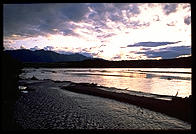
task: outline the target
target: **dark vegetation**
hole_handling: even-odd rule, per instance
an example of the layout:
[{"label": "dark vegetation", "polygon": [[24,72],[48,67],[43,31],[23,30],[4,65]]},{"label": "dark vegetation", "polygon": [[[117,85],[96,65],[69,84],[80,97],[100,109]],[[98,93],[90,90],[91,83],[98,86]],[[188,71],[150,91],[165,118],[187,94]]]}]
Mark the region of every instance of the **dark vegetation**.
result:
[{"label": "dark vegetation", "polygon": [[86,57],[86,56],[76,53],[77,54],[64,55],[66,54],[61,54],[51,51],[40,50],[32,51],[23,49],[21,50],[6,50],[5,52],[10,54],[11,56],[20,61],[24,63],[24,67],[51,67],[78,68],[141,68],[177,68],[191,68],[192,64],[192,57],[187,57],[171,59],[153,60],[132,60],[112,61],[105,60],[103,59]]},{"label": "dark vegetation", "polygon": [[131,60],[115,61],[111,61],[100,59],[89,59],[87,60],[74,62],[74,61],[70,62],[66,62],[48,63],[24,63],[24,66],[27,67],[36,67],[34,68],[42,67],[53,68],[51,67],[70,68],[191,68],[192,66],[192,57],[185,57],[181,58],[170,59],[154,60]]},{"label": "dark vegetation", "polygon": [[53,51],[46,51],[42,49],[43,50],[39,50],[33,51],[24,49],[20,49],[18,50],[6,50],[7,54],[8,53],[16,59],[22,62],[33,62],[37,63],[41,62],[48,63],[55,62],[59,62],[76,61],[82,61],[88,59],[90,58],[85,56],[81,54],[79,54],[77,53],[68,55],[66,54],[60,54]]},{"label": "dark vegetation", "polygon": [[192,96],[190,96],[187,98],[174,97],[173,96],[172,101],[168,100],[164,100],[147,97],[132,95],[131,95],[124,93],[119,93],[107,91],[96,88],[96,86],[94,85],[83,83],[79,84],[62,87],[63,89],[75,92],[80,93],[91,95],[98,96],[106,98],[112,99],[123,102],[146,108],[152,110],[166,114],[170,116],[178,118],[184,121],[186,121],[190,123],[192,122],[191,111],[191,104]]},{"label": "dark vegetation", "polygon": [[18,82],[20,70],[22,66],[22,64],[18,61],[14,59],[9,55],[4,52],[2,52],[1,57],[1,96],[1,128],[4,130],[9,130],[18,129],[20,128],[15,122],[13,118],[14,113],[14,107],[15,103],[19,96],[18,86]]}]

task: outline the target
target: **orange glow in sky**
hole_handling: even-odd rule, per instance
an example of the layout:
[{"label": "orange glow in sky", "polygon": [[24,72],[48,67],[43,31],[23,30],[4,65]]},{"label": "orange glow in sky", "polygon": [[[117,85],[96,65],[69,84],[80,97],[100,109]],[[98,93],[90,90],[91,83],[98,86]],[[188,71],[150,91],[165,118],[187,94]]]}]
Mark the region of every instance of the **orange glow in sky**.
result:
[{"label": "orange glow in sky", "polygon": [[[116,4],[96,3],[94,4],[84,3],[79,6],[72,4],[65,6],[62,4],[56,4],[53,6],[46,4],[40,5],[49,7],[39,14],[35,13],[38,8],[36,4],[29,4],[25,7],[20,4],[12,4],[12,8],[9,4],[4,4],[4,45],[5,49],[17,49],[24,48],[28,49],[36,47],[42,49],[50,45],[52,51],[65,51],[75,53],[87,53],[91,54],[95,57],[103,58],[109,60],[119,60],[142,59],[154,59],[167,58],[167,55],[161,55],[164,51],[171,52],[171,57],[175,57],[191,55],[191,11],[189,3],[169,3],[171,4],[163,3],[138,3],[125,3],[121,5]],[[15,9],[15,7],[23,8],[30,16],[26,16],[22,11],[15,11],[19,13],[22,20],[16,20],[14,23],[11,8]],[[134,44],[142,42],[154,42],[158,45],[150,47],[143,45],[134,46]],[[72,7],[69,13],[65,12],[67,7]],[[171,42],[164,45],[160,45],[161,42]],[[178,51],[184,50],[183,46],[187,51],[179,53]],[[49,10],[54,12],[45,12]],[[80,16],[76,15],[81,12]]]}]

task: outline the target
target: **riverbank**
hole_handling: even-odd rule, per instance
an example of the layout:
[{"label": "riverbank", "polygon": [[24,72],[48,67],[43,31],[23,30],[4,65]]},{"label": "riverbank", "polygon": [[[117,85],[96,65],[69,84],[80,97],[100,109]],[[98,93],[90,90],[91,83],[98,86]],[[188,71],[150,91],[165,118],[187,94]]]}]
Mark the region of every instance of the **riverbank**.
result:
[{"label": "riverbank", "polygon": [[165,100],[148,97],[133,95],[128,94],[124,93],[120,93],[112,92],[100,89],[99,87],[93,84],[83,83],[79,83],[77,84],[75,83],[68,86],[62,87],[62,88],[67,90],[70,91],[92,95],[112,99],[123,102],[146,108],[150,109],[151,110],[163,113],[173,117],[175,117],[187,122],[191,123],[191,118],[192,120],[191,113],[191,96],[187,98],[173,97],[172,96],[172,100]]},{"label": "riverbank", "polygon": [[[117,101],[113,99],[104,98],[102,97],[79,93],[67,90],[68,88],[73,90],[73,85],[78,88],[82,86],[71,82],[67,81],[62,82],[49,80],[32,80],[29,79],[25,80],[20,80],[19,84],[28,88],[21,88],[21,96],[17,102],[16,101],[15,118],[16,122],[24,129],[118,129],[141,130],[191,130],[191,124],[175,118],[156,112],[134,105]],[[95,85],[91,85],[91,87],[95,87]],[[89,86],[88,90],[92,89]]]}]

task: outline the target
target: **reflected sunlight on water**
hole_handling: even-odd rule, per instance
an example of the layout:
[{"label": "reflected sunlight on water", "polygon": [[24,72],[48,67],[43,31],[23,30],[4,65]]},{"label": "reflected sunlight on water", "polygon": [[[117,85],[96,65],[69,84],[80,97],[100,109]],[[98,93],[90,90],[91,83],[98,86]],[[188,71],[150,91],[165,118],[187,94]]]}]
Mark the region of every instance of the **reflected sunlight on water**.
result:
[{"label": "reflected sunlight on water", "polygon": [[78,68],[68,68],[70,69],[65,68],[61,69],[53,68],[54,69],[43,68],[35,69],[25,68],[23,73],[19,77],[26,78],[31,78],[33,75],[39,79],[49,79],[63,81],[70,81],[78,83],[96,83],[99,85],[110,87],[114,87],[118,88],[149,93],[165,95],[170,95],[175,96],[178,91],[178,96],[182,97],[186,97],[191,95],[191,68],[88,68],[90,69],[82,68],[84,69]]}]

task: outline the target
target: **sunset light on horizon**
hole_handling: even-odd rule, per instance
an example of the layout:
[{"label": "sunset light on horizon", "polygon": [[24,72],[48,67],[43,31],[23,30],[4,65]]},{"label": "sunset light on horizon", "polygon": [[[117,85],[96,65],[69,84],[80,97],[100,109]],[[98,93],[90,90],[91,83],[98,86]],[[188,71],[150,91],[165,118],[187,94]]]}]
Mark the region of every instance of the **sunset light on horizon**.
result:
[{"label": "sunset light on horizon", "polygon": [[120,60],[155,59],[165,59],[188,56],[192,55],[191,54],[191,7],[190,3],[68,3],[48,4],[3,4],[3,45],[6,50],[23,49],[38,50],[40,49],[49,50],[64,54],[77,53],[96,58],[102,58],[108,60]]},{"label": "sunset light on horizon", "polygon": [[4,131],[36,129],[37,130],[58,130],[67,132],[80,131],[88,132],[92,130],[108,132],[112,130],[119,132],[124,131],[130,132],[151,130],[156,132],[161,130],[168,131],[191,131],[192,127],[192,69],[193,65],[192,48],[192,15],[193,3],[185,3],[27,3],[7,3],[3,4],[3,30],[2,61],[2,84],[1,88],[2,98],[2,128]]}]

